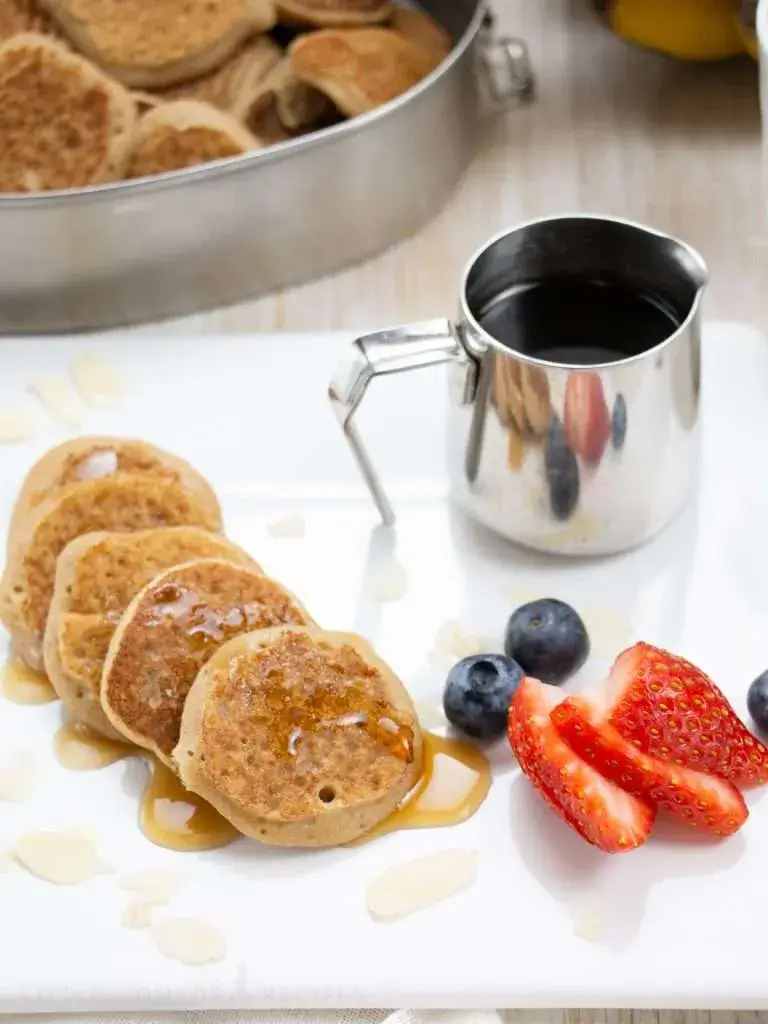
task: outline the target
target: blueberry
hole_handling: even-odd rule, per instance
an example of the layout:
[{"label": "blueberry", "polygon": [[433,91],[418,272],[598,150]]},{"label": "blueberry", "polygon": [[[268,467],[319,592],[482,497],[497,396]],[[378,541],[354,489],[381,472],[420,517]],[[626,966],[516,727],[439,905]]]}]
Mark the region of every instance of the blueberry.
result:
[{"label": "blueberry", "polygon": [[495,739],[503,735],[506,729],[508,711],[513,696],[524,674],[520,666],[512,659],[496,654],[486,654],[467,657],[458,662],[449,672],[444,690],[443,705],[446,716],[453,726],[474,738],[485,740]]},{"label": "blueberry", "polygon": [[545,469],[551,510],[556,519],[563,521],[569,518],[577,506],[580,492],[580,483],[578,462],[575,455],[568,446],[562,424],[559,420],[554,419],[548,428],[545,446]]},{"label": "blueberry", "polygon": [[625,398],[622,394],[618,394],[615,400],[612,417],[611,430],[612,446],[618,453],[623,447],[626,439],[627,425],[627,407]]},{"label": "blueberry", "polygon": [[557,599],[549,598],[531,602],[520,607],[511,616],[507,624],[505,636],[505,653],[522,667],[526,674],[552,685],[560,685],[579,670],[586,660],[590,651],[590,641],[585,625],[576,611],[567,604]]},{"label": "blueberry", "polygon": [[749,713],[759,728],[764,731],[768,732],[768,670],[755,679],[748,690],[747,705]]}]

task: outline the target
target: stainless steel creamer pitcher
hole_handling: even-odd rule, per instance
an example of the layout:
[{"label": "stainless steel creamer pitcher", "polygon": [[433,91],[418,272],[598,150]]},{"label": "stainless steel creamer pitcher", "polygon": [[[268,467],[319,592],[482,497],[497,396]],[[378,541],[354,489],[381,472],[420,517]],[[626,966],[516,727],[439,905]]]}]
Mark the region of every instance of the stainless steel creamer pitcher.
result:
[{"label": "stainless steel creamer pitcher", "polygon": [[[680,241],[629,221],[583,215],[537,220],[497,235],[470,260],[463,279],[458,320],[434,320],[360,337],[328,389],[334,408],[384,523],[392,524],[396,517],[355,426],[354,417],[372,380],[378,376],[448,363],[451,400],[448,427],[449,467],[452,497],[471,516],[512,541],[549,553],[588,555],[615,553],[646,541],[671,521],[692,493],[698,468],[700,441],[699,409],[701,362],[700,299],[708,274],[700,255]],[[594,346],[578,321],[536,355],[513,332],[501,339],[489,324],[488,312],[503,296],[550,281],[612,281],[641,295],[653,296],[669,314],[669,333],[645,337],[637,320],[617,329],[607,348],[604,336]],[[632,334],[634,346],[629,351],[623,333]]]}]

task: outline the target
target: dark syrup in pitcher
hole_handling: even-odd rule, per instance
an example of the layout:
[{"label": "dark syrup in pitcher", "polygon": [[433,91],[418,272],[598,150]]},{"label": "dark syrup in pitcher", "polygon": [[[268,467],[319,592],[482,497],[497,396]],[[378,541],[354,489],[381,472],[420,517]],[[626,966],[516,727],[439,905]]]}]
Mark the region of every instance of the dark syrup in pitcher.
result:
[{"label": "dark syrup in pitcher", "polygon": [[683,321],[662,299],[621,280],[598,279],[582,275],[569,275],[518,285],[498,296],[480,313],[479,323],[494,338],[512,350],[543,361],[579,366],[618,362],[652,349],[673,334]]}]

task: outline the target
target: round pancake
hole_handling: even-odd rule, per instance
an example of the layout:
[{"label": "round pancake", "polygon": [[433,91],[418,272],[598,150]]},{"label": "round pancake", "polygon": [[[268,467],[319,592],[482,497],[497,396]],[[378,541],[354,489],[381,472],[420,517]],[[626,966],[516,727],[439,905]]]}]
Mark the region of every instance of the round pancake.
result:
[{"label": "round pancake", "polygon": [[135,595],[162,571],[194,559],[217,558],[247,565],[259,572],[259,567],[246,552],[222,536],[198,528],[181,526],[161,528],[130,533],[91,533],[73,540],[62,552],[57,561],[54,590],[46,627],[43,648],[45,672],[71,716],[110,738],[121,738],[104,714],[100,701],[101,676],[110,641],[121,616]]},{"label": "round pancake", "polygon": [[250,630],[286,623],[313,624],[311,619],[293,595],[254,568],[218,559],[199,559],[161,573],[137,594],[126,610],[110,642],[101,681],[101,705],[113,728],[136,744],[150,750],[173,768],[172,752],[178,740],[184,702],[200,668],[228,640]]},{"label": "round pancake", "polygon": [[143,115],[137,129],[129,163],[128,177],[140,177],[166,173],[212,161],[241,155],[250,150],[260,148],[260,143],[239,121],[208,104],[191,100],[177,100],[155,107]]},{"label": "round pancake", "polygon": [[363,28],[316,31],[299,36],[291,44],[288,51],[293,68],[299,77],[327,95],[338,108],[349,117],[362,115],[396,98],[418,83],[440,63],[434,54],[411,42],[398,32],[384,28]]},{"label": "round pancake", "polygon": [[277,845],[314,847],[340,845],[360,838],[392,813],[417,782],[422,771],[422,739],[414,707],[401,681],[361,637],[309,628],[279,627],[244,635],[224,645],[204,666],[187,696],[175,758],[183,784],[209,802],[241,832],[261,842]]},{"label": "round pancake", "polygon": [[132,88],[141,89],[159,88],[194,79],[220,67],[253,35],[269,30],[275,24],[275,10],[271,0],[208,0],[194,4],[187,0],[40,0],[44,6],[79,50],[117,80]]},{"label": "round pancake", "polygon": [[43,669],[42,640],[53,592],[57,558],[70,541],[84,534],[101,531],[127,532],[165,526],[191,525],[218,532],[221,525],[220,517],[179,481],[135,473],[117,473],[64,487],[38,504],[33,513],[16,529],[0,585],[0,618],[10,634],[19,655],[33,670]]},{"label": "round pancake", "polygon": [[136,105],[130,93],[93,65],[46,36],[28,33],[13,36],[0,47],[0,192],[31,192],[82,187],[114,180],[121,177],[125,169],[137,115]]},{"label": "round pancake", "polygon": [[121,437],[96,435],[79,437],[49,449],[27,472],[12,512],[7,538],[7,551],[13,546],[17,530],[40,504],[71,485],[120,473],[134,473],[178,483],[195,496],[211,520],[221,525],[221,511],[214,490],[205,478],[188,462],[162,449],[141,440]]}]

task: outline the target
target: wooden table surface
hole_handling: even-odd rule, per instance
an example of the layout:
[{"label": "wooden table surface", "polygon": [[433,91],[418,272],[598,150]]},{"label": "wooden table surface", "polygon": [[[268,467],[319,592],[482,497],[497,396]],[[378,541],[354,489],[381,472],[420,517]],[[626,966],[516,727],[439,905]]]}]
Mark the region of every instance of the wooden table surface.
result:
[{"label": "wooden table surface", "polygon": [[461,187],[439,217],[416,236],[360,267],[281,294],[194,319],[206,329],[219,331],[363,329],[454,312],[461,267],[485,237],[527,218],[568,211],[600,212],[631,217],[679,235],[701,250],[713,274],[705,308],[708,318],[760,321],[768,305],[768,229],[761,199],[758,82],[756,65],[748,59],[707,66],[688,65],[634,49],[609,34],[590,11],[588,0],[494,0],[501,30],[522,36],[529,45],[538,80],[538,97],[530,108],[509,113],[496,126]]},{"label": "wooden table surface", "polygon": [[[701,67],[678,63],[634,50],[611,36],[594,19],[585,0],[495,0],[501,28],[527,41],[538,78],[538,100],[528,109],[510,113],[497,126],[457,194],[436,221],[399,247],[351,271],[272,297],[193,318],[196,328],[218,331],[363,329],[454,312],[459,273],[467,257],[485,238],[504,227],[532,217],[567,211],[587,211],[629,216],[681,236],[701,250],[713,274],[705,311],[708,318],[746,320],[761,325],[768,310],[768,229],[762,209],[760,177],[760,133],[756,66],[748,60]],[[768,1014],[647,1011],[578,1011],[508,1012],[504,1018],[517,1024],[729,1024],[750,1019],[768,1023]],[[184,320],[166,329],[184,330]]]}]

